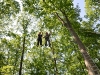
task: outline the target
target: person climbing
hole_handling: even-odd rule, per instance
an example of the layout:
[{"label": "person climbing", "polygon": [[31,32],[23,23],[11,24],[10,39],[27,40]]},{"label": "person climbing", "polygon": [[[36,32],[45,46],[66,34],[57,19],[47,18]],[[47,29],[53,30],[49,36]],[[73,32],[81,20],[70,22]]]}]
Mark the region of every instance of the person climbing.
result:
[{"label": "person climbing", "polygon": [[51,33],[46,32],[45,37],[44,35],[45,41],[45,45],[46,47],[48,42],[49,48],[51,46],[50,41],[50,37]]},{"label": "person climbing", "polygon": [[42,37],[43,33],[41,32],[39,32],[37,40],[37,46],[41,45],[42,47]]}]

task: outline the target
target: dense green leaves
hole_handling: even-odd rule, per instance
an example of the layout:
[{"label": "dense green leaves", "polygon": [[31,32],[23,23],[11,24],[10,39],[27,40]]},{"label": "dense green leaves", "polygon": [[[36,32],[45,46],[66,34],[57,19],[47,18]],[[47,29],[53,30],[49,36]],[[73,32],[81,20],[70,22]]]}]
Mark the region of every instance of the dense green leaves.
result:
[{"label": "dense green leaves", "polygon": [[[52,75],[87,75],[87,71],[82,56],[79,51],[77,44],[72,35],[64,26],[61,22],[62,21],[58,19],[57,14],[58,13],[62,20],[66,22],[66,18],[65,15],[66,14],[70,21],[75,31],[79,36],[84,44],[87,48],[89,53],[93,60],[97,65],[100,68],[100,41],[100,34],[95,31],[100,31],[100,29],[99,22],[95,27],[97,28],[93,28],[95,23],[96,23],[99,18],[98,16],[99,14],[99,2],[96,2],[92,0],[86,0],[86,7],[88,20],[86,21],[81,21],[80,14],[79,16],[80,10],[78,5],[75,9],[73,5],[73,0],[26,0],[22,0],[22,12],[18,12],[20,11],[20,7],[19,2],[12,0],[4,0],[0,2],[0,18],[2,18],[2,20],[0,20],[0,30],[1,28],[0,35],[0,49],[1,47],[0,54],[0,75],[18,75],[20,62],[21,62],[20,57],[21,59],[23,48],[24,48],[22,66],[22,72],[21,70],[22,75]],[[46,31],[51,32],[51,38],[50,36],[51,44],[51,48],[49,47],[45,47],[44,44],[44,37],[43,40],[43,46],[41,47],[37,47],[36,44],[37,39],[37,35],[39,31],[42,31],[44,36]],[[23,40],[25,41],[24,43],[24,47],[23,46]],[[15,17],[11,16],[13,15],[17,15]],[[7,15],[10,18],[6,18]],[[22,38],[26,37],[25,38],[25,39]]]},{"label": "dense green leaves", "polygon": [[2,18],[6,16],[10,16],[9,17],[13,14],[15,14],[19,12],[20,8],[20,6],[18,2],[14,0],[4,0],[0,1],[0,18]]}]

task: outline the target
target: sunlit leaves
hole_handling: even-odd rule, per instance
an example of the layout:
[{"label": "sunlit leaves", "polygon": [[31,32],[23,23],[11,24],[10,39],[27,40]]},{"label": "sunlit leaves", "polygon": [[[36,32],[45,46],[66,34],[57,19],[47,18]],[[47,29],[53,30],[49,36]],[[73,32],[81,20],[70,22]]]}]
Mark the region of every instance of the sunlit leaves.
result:
[{"label": "sunlit leaves", "polygon": [[[98,38],[99,35],[95,34],[91,28],[90,29],[90,24],[92,24],[92,21],[91,23],[85,22],[84,21],[82,26],[79,20],[80,19],[79,12],[80,14],[80,10],[79,7],[75,8],[73,6],[72,0],[26,0],[22,0],[22,5],[24,10],[22,12],[17,18],[14,18],[14,22],[16,20],[14,27],[12,24],[13,24],[11,20],[9,20],[10,24],[5,18],[4,23],[6,20],[8,27],[2,29],[4,32],[5,30],[5,35],[4,34],[1,36],[6,36],[7,37],[3,37],[0,41],[0,45],[2,53],[0,55],[2,58],[2,60],[0,60],[1,65],[0,66],[2,66],[5,73],[6,75],[5,69],[9,69],[7,70],[10,71],[10,74],[18,74],[19,66],[19,61],[22,51],[23,37],[26,36],[25,43],[25,49],[23,65],[23,74],[28,75],[43,75],[52,74],[56,73],[55,68],[57,68],[57,73],[60,75],[68,74],[69,75],[84,75],[86,71],[84,70],[85,68],[83,60],[78,50],[77,44],[74,40],[73,36],[69,32],[62,24],[58,19],[56,14],[54,13],[58,13],[63,20],[65,21],[65,18],[62,12],[65,12],[69,19],[74,29],[78,34],[87,48],[89,49],[88,51],[98,65],[99,63],[99,53],[100,55],[99,49],[99,45],[100,41]],[[3,12],[5,13],[3,14],[9,15],[14,14],[19,12],[19,3],[15,1],[11,0],[6,0],[2,2],[1,1],[0,9],[0,13]],[[51,34],[50,41],[51,39],[52,48],[44,46],[44,37],[43,40],[43,46],[41,47],[37,47],[36,44],[37,35],[39,31],[42,31],[44,36],[46,31],[51,32],[49,31],[53,32]],[[7,65],[9,65],[10,63],[11,66],[4,66],[6,62]],[[99,29],[99,23],[97,26],[97,29]],[[96,59],[96,56],[98,56],[98,59]],[[35,15],[36,17],[32,16]],[[1,20],[0,23],[2,23]],[[4,57],[4,62],[3,60]],[[56,64],[55,62],[56,60]]]},{"label": "sunlit leaves", "polygon": [[[100,37],[99,30],[100,32],[100,28],[98,27],[100,27],[99,23],[100,15],[99,17],[100,13],[100,10],[99,12],[100,8],[99,9],[100,5],[100,2],[96,0],[86,0],[85,2],[86,14],[88,19],[87,22],[83,22],[83,24],[86,28],[87,27],[84,34],[85,34],[86,37],[87,35],[86,40],[83,41],[85,41],[85,45],[86,43],[87,45],[90,50],[89,49],[90,54],[92,57],[94,59],[100,57],[96,54],[100,53],[98,52],[99,50],[99,45],[100,43],[97,41],[100,39],[99,35]],[[88,41],[87,43],[86,41],[87,39]],[[87,31],[88,30],[90,31]]]},{"label": "sunlit leaves", "polygon": [[19,3],[17,1],[13,0],[3,0],[5,1],[1,1],[0,4],[0,18],[3,18],[5,16],[11,16],[11,15],[19,12],[20,8]]},{"label": "sunlit leaves", "polygon": [[85,5],[86,11],[88,18],[92,19],[94,21],[98,21],[98,20],[100,17],[99,18],[100,12],[99,13],[100,7],[99,9],[100,5],[99,1],[90,0],[86,0],[85,4],[87,5]]},{"label": "sunlit leaves", "polygon": [[1,69],[1,75],[5,74],[4,75],[8,74],[12,74],[10,72],[12,68],[13,70],[13,66],[6,65],[8,66],[3,66]]}]

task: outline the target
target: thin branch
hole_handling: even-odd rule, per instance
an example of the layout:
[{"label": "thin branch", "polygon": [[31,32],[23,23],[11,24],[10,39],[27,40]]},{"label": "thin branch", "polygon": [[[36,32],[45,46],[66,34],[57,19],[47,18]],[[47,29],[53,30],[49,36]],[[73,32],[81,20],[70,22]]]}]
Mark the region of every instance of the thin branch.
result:
[{"label": "thin branch", "polygon": [[56,15],[58,18],[62,23],[63,24],[65,24],[64,20],[57,14],[59,13],[56,13]]}]

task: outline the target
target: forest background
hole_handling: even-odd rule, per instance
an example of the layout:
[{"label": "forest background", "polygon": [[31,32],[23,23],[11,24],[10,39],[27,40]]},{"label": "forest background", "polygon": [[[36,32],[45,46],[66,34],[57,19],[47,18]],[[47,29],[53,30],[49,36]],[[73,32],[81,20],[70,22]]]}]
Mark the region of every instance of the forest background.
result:
[{"label": "forest background", "polygon": [[[15,0],[0,0],[0,75],[87,75],[89,71],[87,70],[88,66],[84,61],[85,57],[80,49],[86,47],[86,52],[91,58],[95,65],[100,69],[100,10],[100,1],[98,0],[84,0],[85,6],[84,6],[86,14],[83,16],[80,15],[81,9],[78,5],[74,6],[73,0],[22,0],[19,1]],[[45,47],[44,44],[44,38],[43,41],[43,45],[42,47],[38,47],[36,46],[37,42],[37,35],[39,31],[43,31],[43,36],[47,30],[47,32],[52,32],[52,34],[50,38],[51,42],[51,47]],[[76,33],[79,36],[75,36]],[[78,43],[82,42],[82,44]],[[76,38],[78,37],[79,39]],[[85,46],[80,46],[83,45]]]}]

